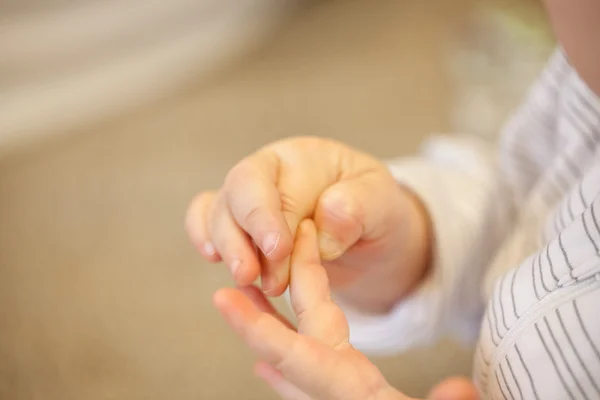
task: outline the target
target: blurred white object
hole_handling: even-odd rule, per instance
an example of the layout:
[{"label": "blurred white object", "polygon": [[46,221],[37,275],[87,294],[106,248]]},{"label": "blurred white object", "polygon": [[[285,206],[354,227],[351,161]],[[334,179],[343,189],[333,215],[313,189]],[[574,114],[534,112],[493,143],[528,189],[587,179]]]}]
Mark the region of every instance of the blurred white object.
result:
[{"label": "blurred white object", "polygon": [[26,0],[0,2],[0,133],[0,149],[49,134],[72,129],[113,116],[156,99],[217,68],[232,57],[238,55],[269,33],[294,4],[294,0],[110,0],[105,1],[63,0],[57,3]]},{"label": "blurred white object", "polygon": [[454,84],[454,94],[451,116],[454,131],[475,134],[487,139],[494,140],[498,135],[504,123],[511,113],[520,103],[531,85],[545,64],[554,47],[554,41],[544,13],[537,1],[504,1],[504,6],[494,6],[487,3],[476,8],[464,26],[451,50],[450,58],[452,75]]}]

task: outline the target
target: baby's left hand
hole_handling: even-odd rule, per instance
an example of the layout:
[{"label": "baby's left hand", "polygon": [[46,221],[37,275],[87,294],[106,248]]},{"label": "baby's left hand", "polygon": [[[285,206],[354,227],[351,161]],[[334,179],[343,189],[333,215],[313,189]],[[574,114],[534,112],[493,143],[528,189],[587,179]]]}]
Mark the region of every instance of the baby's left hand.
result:
[{"label": "baby's left hand", "polygon": [[[331,299],[326,271],[320,264],[315,225],[311,220],[304,220],[299,228],[291,260],[290,297],[298,322],[298,330],[294,329],[291,323],[277,313],[273,307],[258,288],[222,289],[215,294],[214,301],[216,306],[231,326],[256,353],[261,360],[256,364],[255,371],[268,385],[284,399],[305,400],[409,400],[409,398],[390,386],[381,373],[365,356],[349,344],[349,327],[343,312]],[[477,400],[477,393],[472,385],[461,380],[452,380],[433,390],[431,400]]]}]

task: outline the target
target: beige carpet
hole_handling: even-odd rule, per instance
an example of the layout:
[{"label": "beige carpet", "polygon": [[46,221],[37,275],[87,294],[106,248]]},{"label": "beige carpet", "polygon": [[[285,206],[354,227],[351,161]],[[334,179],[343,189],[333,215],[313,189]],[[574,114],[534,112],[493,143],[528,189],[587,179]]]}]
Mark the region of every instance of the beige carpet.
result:
[{"label": "beige carpet", "polygon": [[[448,85],[444,78],[443,42],[460,13],[460,2],[407,0],[326,1],[300,15],[259,52],[206,84],[190,87],[186,93],[128,117],[68,136],[0,161],[0,399],[88,400],[103,399],[273,399],[265,386],[251,375],[251,356],[213,310],[209,300],[214,289],[231,283],[223,268],[203,263],[189,245],[183,231],[183,217],[188,200],[199,190],[217,187],[228,169],[245,154],[270,141],[288,135],[311,134],[338,138],[384,158],[412,152],[425,133],[447,130]],[[378,362],[390,381],[411,395],[420,395],[444,375],[469,372],[470,353],[445,342],[432,349],[419,350]]]}]

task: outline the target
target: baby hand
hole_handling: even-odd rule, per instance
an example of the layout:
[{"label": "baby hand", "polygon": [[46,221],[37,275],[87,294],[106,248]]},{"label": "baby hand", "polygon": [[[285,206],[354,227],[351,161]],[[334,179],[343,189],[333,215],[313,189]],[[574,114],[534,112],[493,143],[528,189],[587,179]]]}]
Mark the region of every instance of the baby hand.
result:
[{"label": "baby hand", "polygon": [[[317,138],[293,138],[269,145],[243,160],[231,170],[220,191],[203,193],[194,200],[188,212],[187,225],[190,237],[205,258],[214,262],[223,260],[240,286],[251,285],[261,274],[264,293],[277,296],[285,290],[289,282],[290,258],[298,225],[305,218],[314,219],[318,230],[319,252],[325,263],[332,287],[336,290],[336,295],[345,296],[356,303],[374,308],[390,307],[421,278],[426,268],[429,243],[427,215],[414,196],[397,184],[385,166],[378,160],[335,141]],[[366,289],[376,287],[377,291]]]},{"label": "baby hand", "polygon": [[[290,294],[292,305],[299,325],[296,331],[292,324],[279,315],[260,291],[255,286],[238,289],[222,289],[215,294],[214,301],[216,306],[230,325],[256,353],[260,360],[255,367],[255,371],[282,399],[307,400],[409,400],[409,398],[390,386],[381,373],[368,359],[349,344],[349,328],[344,314],[331,299],[326,272],[320,264],[315,225],[308,219],[300,224],[291,260]],[[436,400],[477,400],[477,393],[472,384],[461,379],[452,379],[435,388],[429,399]]]}]

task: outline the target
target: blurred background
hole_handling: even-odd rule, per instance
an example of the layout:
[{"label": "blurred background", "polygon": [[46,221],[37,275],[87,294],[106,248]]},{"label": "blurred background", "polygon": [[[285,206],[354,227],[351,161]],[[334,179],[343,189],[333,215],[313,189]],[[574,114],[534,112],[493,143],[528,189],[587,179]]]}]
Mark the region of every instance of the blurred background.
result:
[{"label": "blurred background", "polygon": [[[203,263],[188,243],[182,227],[186,206],[196,192],[218,187],[227,171],[242,157],[273,140],[293,135],[316,135],[339,139],[385,159],[412,153],[429,133],[469,132],[494,141],[505,117],[515,108],[552,49],[553,41],[537,1],[415,0],[248,0],[242,1],[218,0],[1,0],[0,5],[0,399],[130,399],[275,399],[251,373],[252,358],[213,310],[209,299],[216,288],[232,284],[224,268]],[[444,376],[470,373],[471,350],[445,339],[435,346],[375,360],[391,383],[410,395],[419,396]]]}]

